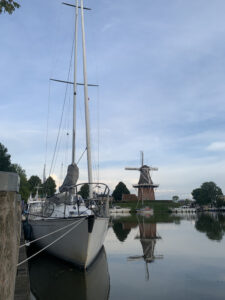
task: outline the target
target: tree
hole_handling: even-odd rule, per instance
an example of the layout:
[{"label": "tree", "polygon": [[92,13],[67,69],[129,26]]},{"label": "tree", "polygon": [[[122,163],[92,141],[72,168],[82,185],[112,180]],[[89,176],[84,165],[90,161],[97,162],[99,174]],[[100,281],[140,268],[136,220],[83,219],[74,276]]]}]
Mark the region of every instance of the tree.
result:
[{"label": "tree", "polygon": [[204,199],[202,199],[202,193],[201,188],[197,188],[193,190],[192,193],[193,198],[197,201],[195,202],[198,203],[200,205],[204,204]]},{"label": "tree", "polygon": [[201,187],[196,189],[192,191],[192,195],[194,199],[195,199],[197,204],[201,205],[205,205],[210,204],[216,205],[216,204],[218,200],[223,194],[221,188],[217,186],[214,182],[206,182],[202,184]]},{"label": "tree", "polygon": [[82,196],[83,199],[87,199],[89,196],[89,186],[86,182],[85,184],[81,186],[80,191],[77,193]]},{"label": "tree", "polygon": [[3,11],[4,13],[6,12],[10,14],[12,14],[13,13],[15,9],[20,7],[20,4],[12,0],[0,0],[0,15]]},{"label": "tree", "polygon": [[124,242],[126,239],[131,230],[130,228],[128,229],[124,229],[123,224],[120,222],[115,222],[113,225],[113,230],[117,237],[119,241]]},{"label": "tree", "polygon": [[53,178],[51,176],[49,177],[48,177],[46,181],[43,184],[43,193],[48,196],[51,196],[55,194],[56,190],[56,184]]},{"label": "tree", "polygon": [[212,240],[216,240],[218,241],[222,240],[224,233],[223,227],[223,223],[219,220],[214,218],[214,217],[209,215],[201,214],[198,218],[195,224],[195,228],[199,231],[205,233],[206,233],[207,237]]},{"label": "tree", "polygon": [[28,181],[30,193],[31,193],[33,197],[36,194],[37,188],[38,187],[42,186],[41,185],[41,180],[38,176],[34,175],[32,175]]},{"label": "tree", "polygon": [[10,158],[11,158],[10,154],[8,154],[8,150],[4,145],[0,143],[0,171],[9,171],[7,172],[11,171],[11,162]]},{"label": "tree", "polygon": [[178,201],[179,200],[179,196],[176,195],[172,197],[173,202],[174,201]]},{"label": "tree", "polygon": [[28,198],[30,193],[29,186],[27,179],[26,173],[24,169],[18,164],[12,164],[11,167],[11,171],[12,171],[18,174],[20,178],[20,186],[19,193],[21,194],[21,198],[26,201],[27,201]]},{"label": "tree", "polygon": [[224,196],[221,196],[216,199],[216,204],[215,202],[216,207],[220,208],[221,207],[225,206],[225,203]]},{"label": "tree", "polygon": [[115,189],[112,194],[113,197],[115,201],[121,201],[122,199],[122,195],[125,194],[130,194],[130,193],[126,186],[123,182],[119,182],[115,188]]}]

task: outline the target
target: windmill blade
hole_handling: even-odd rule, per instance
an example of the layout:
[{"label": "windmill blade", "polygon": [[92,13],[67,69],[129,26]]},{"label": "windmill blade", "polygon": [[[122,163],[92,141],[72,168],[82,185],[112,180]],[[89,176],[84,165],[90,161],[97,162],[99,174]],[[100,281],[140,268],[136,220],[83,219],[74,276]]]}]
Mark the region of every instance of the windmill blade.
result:
[{"label": "windmill blade", "polygon": [[125,170],[136,170],[140,171],[140,168],[126,167],[125,166]]},{"label": "windmill blade", "polygon": [[129,261],[132,261],[139,260],[143,259],[143,256],[139,256],[137,255],[135,256],[130,256],[126,259]]},{"label": "windmill blade", "polygon": [[154,258],[157,259],[163,259],[164,257],[164,255],[155,255]]},{"label": "windmill blade", "polygon": [[150,167],[148,168],[152,171],[158,171],[158,168],[156,167]]}]

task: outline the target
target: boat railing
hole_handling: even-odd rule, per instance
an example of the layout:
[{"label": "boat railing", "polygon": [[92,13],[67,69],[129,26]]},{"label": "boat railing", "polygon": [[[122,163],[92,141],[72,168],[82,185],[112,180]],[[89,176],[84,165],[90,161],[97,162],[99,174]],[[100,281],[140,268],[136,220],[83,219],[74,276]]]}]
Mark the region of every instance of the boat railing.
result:
[{"label": "boat railing", "polygon": [[29,204],[28,211],[29,219],[43,218],[47,218],[51,217],[52,214],[54,210],[54,204],[48,201],[42,201],[38,203],[33,203]]},{"label": "boat railing", "polygon": [[[53,211],[57,211],[57,206],[61,204],[68,205],[77,205],[79,210],[79,206],[84,205],[86,206],[87,210],[92,210],[95,215],[99,217],[109,217],[109,192],[110,192],[109,188],[106,184],[102,183],[82,183],[68,187],[68,191],[66,192],[56,194],[53,196],[48,198],[44,201],[39,202],[31,205],[29,205],[29,218],[34,219],[42,217],[43,218],[51,218]],[[88,185],[88,186],[92,185],[93,197],[91,198],[83,199],[80,194],[80,190],[83,185]],[[61,213],[61,217],[65,216],[63,210]],[[80,211],[79,214],[85,213]]]},{"label": "boat railing", "polygon": [[91,183],[81,183],[74,186],[75,191],[75,195],[79,195],[80,190],[82,186],[86,185],[90,188],[91,186],[93,194],[92,198],[82,199],[85,201],[86,207],[92,210],[96,216],[103,217],[108,217],[109,215],[109,194],[110,190],[108,186],[104,183],[98,183],[95,182]]}]

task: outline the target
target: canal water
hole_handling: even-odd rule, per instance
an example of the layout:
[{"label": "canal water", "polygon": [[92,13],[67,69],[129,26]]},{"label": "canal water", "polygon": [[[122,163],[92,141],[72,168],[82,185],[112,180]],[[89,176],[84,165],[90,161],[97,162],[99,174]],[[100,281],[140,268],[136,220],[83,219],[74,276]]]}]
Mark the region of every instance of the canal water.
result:
[{"label": "canal water", "polygon": [[225,299],[225,215],[210,214],[190,215],[182,216],[165,214],[151,217],[135,216],[115,216],[110,221],[110,225],[104,247],[93,264],[87,272],[82,272],[70,265],[45,253],[31,260],[29,265],[30,271],[31,290],[33,295],[33,299],[47,300],[88,299],[94,300],[151,299]]}]

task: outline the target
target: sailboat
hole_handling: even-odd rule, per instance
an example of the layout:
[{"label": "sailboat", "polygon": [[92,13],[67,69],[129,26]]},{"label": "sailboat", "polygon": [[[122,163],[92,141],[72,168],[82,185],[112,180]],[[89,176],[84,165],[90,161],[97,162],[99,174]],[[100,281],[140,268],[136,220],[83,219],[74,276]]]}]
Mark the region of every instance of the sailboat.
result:
[{"label": "sailboat", "polygon": [[[92,177],[92,166],[90,136],[90,128],[88,98],[88,86],[86,70],[86,52],[85,41],[84,18],[84,11],[83,0],[76,0],[75,5],[63,3],[76,8],[75,18],[75,36],[74,71],[73,94],[73,118],[72,151],[72,162],[68,167],[67,174],[62,185],[59,189],[59,193],[47,199],[43,202],[39,211],[33,209],[32,205],[29,206],[29,223],[32,228],[33,239],[42,249],[46,249],[50,253],[64,260],[74,264],[86,270],[95,259],[103,245],[105,237],[107,233],[109,218],[109,189],[107,185],[103,183],[94,183]],[[79,9],[81,13],[82,35],[83,57],[84,94],[85,110],[86,144],[88,172],[88,182],[89,196],[84,200],[79,194],[79,190],[83,184],[77,182],[79,175],[79,170],[75,161],[76,139],[76,106],[77,84],[76,80],[77,66],[77,41],[78,15]]]}]

